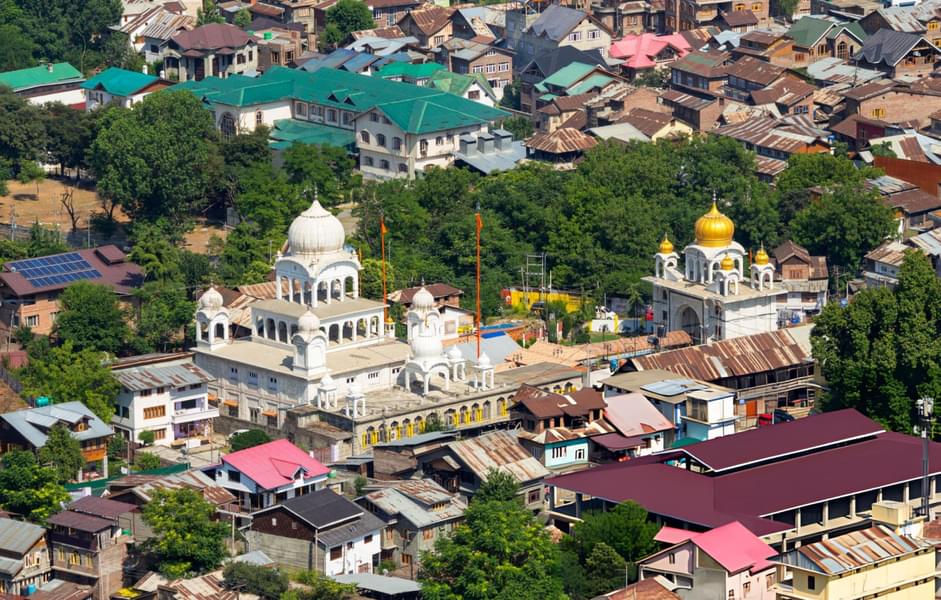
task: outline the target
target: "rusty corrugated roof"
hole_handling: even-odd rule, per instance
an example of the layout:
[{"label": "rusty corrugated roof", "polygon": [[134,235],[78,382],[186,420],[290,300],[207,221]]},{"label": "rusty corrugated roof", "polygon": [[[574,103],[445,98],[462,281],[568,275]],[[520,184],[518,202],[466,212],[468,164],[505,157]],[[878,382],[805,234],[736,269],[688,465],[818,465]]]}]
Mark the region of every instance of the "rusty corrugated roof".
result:
[{"label": "rusty corrugated roof", "polygon": [[561,154],[587,150],[597,145],[598,140],[576,129],[563,127],[549,134],[539,134],[535,135],[525,142],[526,147],[552,154]]},{"label": "rusty corrugated roof", "polygon": [[497,431],[492,433],[475,438],[452,442],[448,446],[453,454],[480,479],[486,479],[488,472],[493,469],[509,474],[522,483],[541,479],[549,475],[548,470],[525,450],[509,432]]},{"label": "rusty corrugated roof", "polygon": [[762,333],[715,342],[710,344],[678,349],[632,359],[633,363],[639,370],[662,369],[702,381],[711,382],[726,378],[758,373],[800,365],[812,358],[785,329],[772,332]]},{"label": "rusty corrugated roof", "polygon": [[811,544],[806,544],[778,558],[783,563],[829,575],[837,575],[889,560],[894,560],[931,547],[928,543],[903,534],[897,534],[885,526],[879,525],[863,530],[849,533]]}]

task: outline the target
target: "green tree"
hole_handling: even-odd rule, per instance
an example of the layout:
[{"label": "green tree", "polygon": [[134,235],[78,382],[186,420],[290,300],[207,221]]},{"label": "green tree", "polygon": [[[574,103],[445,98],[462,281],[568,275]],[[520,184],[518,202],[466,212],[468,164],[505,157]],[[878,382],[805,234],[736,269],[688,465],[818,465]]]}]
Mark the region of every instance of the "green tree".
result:
[{"label": "green tree", "polygon": [[[362,268],[360,272],[360,295],[366,298],[382,300],[382,259],[366,258],[362,262]],[[392,264],[387,261],[385,266],[386,274],[386,282],[387,292],[397,289],[395,286],[395,270]]]},{"label": "green tree", "polygon": [[233,22],[234,25],[242,29],[246,29],[250,25],[252,21],[252,17],[250,12],[247,9],[243,8],[236,13]]},{"label": "green tree", "polygon": [[62,506],[70,500],[69,494],[58,481],[58,473],[55,468],[38,465],[35,457],[32,452],[15,450],[5,453],[0,461],[3,467],[0,471],[0,505],[4,510],[23,515],[32,522],[43,524],[50,515],[61,510]]},{"label": "green tree", "polygon": [[366,4],[360,0],[340,0],[326,11],[326,27],[335,27],[339,38],[335,43],[345,40],[350,33],[356,31],[375,28],[376,24],[372,16],[372,12]]},{"label": "green tree", "polygon": [[149,446],[153,444],[155,440],[155,435],[153,431],[149,430],[144,430],[146,431],[141,431],[138,435],[138,440],[145,446]]},{"label": "green tree", "polygon": [[91,349],[75,350],[71,341],[65,341],[61,346],[50,348],[41,355],[31,349],[29,364],[18,370],[17,375],[23,387],[22,392],[27,397],[47,396],[54,403],[73,401],[81,401],[97,416],[106,423],[110,423],[120,386],[113,377],[101,353]]},{"label": "green tree", "polygon": [[502,124],[503,128],[513,134],[514,140],[523,140],[528,138],[533,135],[535,129],[532,121],[524,116],[517,115],[504,120]]},{"label": "green tree", "polygon": [[829,386],[820,399],[822,410],[853,408],[895,431],[910,433],[913,425],[914,399],[924,396],[938,397],[941,392],[941,284],[926,257],[915,249],[907,252],[900,271],[898,289],[870,288],[856,294],[846,308],[834,303],[828,304],[815,321],[811,339],[814,355]]},{"label": "green tree", "polygon": [[140,308],[135,330],[129,343],[137,353],[164,352],[183,343],[185,327],[191,322],[197,304],[190,299],[182,283],[172,282],[155,281],[146,283],[135,293],[140,301]]},{"label": "green tree", "polygon": [[301,589],[293,589],[283,593],[280,600],[349,600],[357,592],[355,584],[342,584],[335,581],[326,575],[316,571],[304,571],[295,576],[295,580],[305,587]]},{"label": "green tree", "polygon": [[10,175],[18,176],[21,169],[26,165],[31,165],[42,158],[45,145],[46,133],[40,108],[29,103],[23,98],[14,94],[12,90],[4,86],[0,86],[0,161],[4,161],[10,168]]},{"label": "green tree", "polygon": [[271,265],[269,251],[278,251],[286,237],[284,233],[274,231],[270,232],[262,231],[256,223],[242,221],[228,235],[220,261],[218,272],[223,282],[231,286],[263,282],[271,271]]},{"label": "green tree", "polygon": [[497,501],[502,502],[515,500],[519,492],[519,483],[513,476],[508,473],[491,468],[488,472],[485,479],[473,497],[473,502],[480,502]]},{"label": "green tree", "polygon": [[143,519],[153,530],[154,536],[144,543],[145,548],[156,558],[160,572],[170,578],[177,578],[192,573],[200,574],[218,567],[226,554],[224,542],[229,528],[225,523],[214,520],[215,507],[204,499],[199,492],[191,489],[160,490],[153,491],[151,501],[144,506],[142,512]]},{"label": "green tree", "polygon": [[[304,190],[316,190],[321,203],[328,207],[342,202],[353,187],[359,187],[361,179],[360,175],[354,171],[356,164],[345,148],[340,148],[326,145],[294,144],[284,154],[284,169],[292,182]],[[359,0],[340,0],[328,13],[343,2],[363,3]],[[309,196],[305,194],[305,199],[309,202]]]},{"label": "green tree", "polygon": [[134,465],[136,470],[139,471],[151,470],[159,468],[161,464],[160,458],[155,454],[147,452],[138,452],[135,456],[135,461]]},{"label": "green tree", "polygon": [[820,199],[810,204],[799,212],[792,223],[795,242],[805,246],[813,254],[826,255],[830,262],[852,272],[857,270],[864,255],[875,247],[893,232],[895,224],[891,209],[882,202],[877,192],[859,187],[838,186],[823,193]]},{"label": "green tree", "polygon": [[147,280],[152,281],[158,280],[165,281],[173,278],[179,273],[180,265],[180,254],[173,238],[173,231],[164,220],[157,223],[140,222],[134,224],[131,237],[132,249],[129,258],[143,269]]},{"label": "green tree", "polygon": [[110,461],[123,460],[127,457],[127,441],[121,434],[117,434],[112,436],[108,443],[107,454]]},{"label": "green tree", "polygon": [[232,436],[229,441],[231,450],[233,452],[267,443],[271,441],[270,436],[262,430],[256,429],[251,429],[242,433]]},{"label": "green tree", "polygon": [[27,68],[36,64],[33,56],[36,51],[37,47],[21,28],[14,24],[4,23],[0,25],[0,71],[9,71]]},{"label": "green tree", "polygon": [[200,26],[215,23],[224,23],[225,21],[220,12],[214,0],[203,0],[201,8],[197,9],[197,25]]},{"label": "green tree", "polygon": [[860,187],[867,178],[878,176],[882,172],[870,167],[860,169],[846,156],[832,155],[825,153],[817,154],[793,154],[788,161],[788,167],[776,178],[776,191],[779,198],[779,206],[782,222],[788,223],[804,208],[810,203],[810,189],[814,187],[825,188],[836,186]]},{"label": "green tree", "polygon": [[41,464],[53,467],[56,470],[59,482],[66,483],[76,479],[80,470],[84,467],[85,463],[80,443],[65,425],[58,423],[49,429],[46,442],[37,454]]},{"label": "green tree", "polygon": [[577,557],[580,564],[586,565],[596,546],[602,543],[614,549],[623,560],[629,563],[634,563],[652,552],[657,546],[653,538],[659,528],[657,524],[649,521],[647,511],[637,503],[629,501],[618,505],[609,511],[592,511],[586,514],[581,523],[573,529],[572,534],[563,540],[562,546],[564,551],[573,553]]},{"label": "green tree", "polygon": [[91,148],[91,164],[98,180],[98,193],[113,205],[120,205],[135,222],[140,219],[154,221],[161,217],[179,227],[192,217],[194,211],[203,206],[211,183],[219,178],[215,128],[209,111],[204,110],[200,100],[188,91],[171,91],[150,95],[130,110],[111,109],[104,117],[100,131]]},{"label": "green tree", "polygon": [[562,561],[563,579],[565,583],[566,591],[573,600],[587,600],[624,586],[628,575],[628,565],[618,553],[606,543],[600,542],[593,547],[584,564],[579,564],[577,556],[571,553],[563,553]]},{"label": "green tree", "polygon": [[98,130],[98,124],[102,111],[77,111],[58,102],[47,106],[45,114],[46,149],[52,161],[60,165],[60,171],[66,169],[89,169],[87,157]]},{"label": "green tree", "polygon": [[286,574],[276,569],[249,563],[232,561],[226,564],[223,572],[224,584],[227,589],[237,589],[240,593],[255,594],[265,600],[279,600],[281,596],[289,588],[289,579]]},{"label": "green tree", "polygon": [[54,330],[59,339],[71,343],[78,350],[90,349],[115,354],[121,349],[128,334],[124,312],[118,303],[116,294],[110,286],[81,281],[70,285],[64,290],[59,299],[60,311],[57,316]]}]

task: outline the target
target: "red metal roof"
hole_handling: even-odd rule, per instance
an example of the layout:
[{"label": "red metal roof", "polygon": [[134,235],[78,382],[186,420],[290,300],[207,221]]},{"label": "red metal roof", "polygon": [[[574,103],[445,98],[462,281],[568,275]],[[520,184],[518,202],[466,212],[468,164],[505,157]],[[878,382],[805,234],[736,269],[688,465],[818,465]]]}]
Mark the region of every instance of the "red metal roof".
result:
[{"label": "red metal roof", "polygon": [[286,439],[281,439],[226,455],[221,458],[223,462],[235,468],[263,488],[271,490],[286,485],[295,480],[294,476],[298,469],[305,469],[305,480],[326,474],[331,470]]},{"label": "red metal roof", "polygon": [[884,428],[852,408],[812,416],[766,428],[755,429],[702,442],[681,450],[688,455],[717,473],[765,461],[844,443],[885,432]]}]

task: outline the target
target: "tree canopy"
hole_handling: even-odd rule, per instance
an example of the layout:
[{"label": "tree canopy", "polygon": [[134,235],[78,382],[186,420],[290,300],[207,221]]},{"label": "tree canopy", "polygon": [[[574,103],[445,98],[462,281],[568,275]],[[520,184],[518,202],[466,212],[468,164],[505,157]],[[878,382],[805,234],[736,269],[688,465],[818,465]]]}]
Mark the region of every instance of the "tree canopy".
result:
[{"label": "tree canopy", "polygon": [[254,594],[265,600],[279,600],[281,596],[289,588],[289,580],[286,574],[276,569],[244,562],[233,562],[227,563],[223,571],[224,585],[230,589],[236,589],[243,593]]},{"label": "tree canopy", "polygon": [[32,522],[43,524],[50,515],[61,510],[63,504],[71,500],[69,494],[59,482],[59,474],[55,468],[38,465],[33,452],[15,450],[5,453],[0,461],[3,467],[0,471],[0,506],[5,510],[23,515]]},{"label": "tree canopy", "polygon": [[42,464],[52,466],[57,472],[59,482],[66,483],[76,479],[79,471],[85,464],[85,460],[82,454],[80,442],[75,438],[64,424],[58,423],[49,429],[45,445],[40,449],[38,454],[39,460]]},{"label": "tree canopy", "polygon": [[519,485],[516,479],[511,475],[505,472],[494,469],[490,469],[487,474],[485,479],[473,497],[473,502],[502,501],[510,501],[515,500],[519,491]]},{"label": "tree canopy", "polygon": [[88,281],[79,281],[68,286],[59,297],[60,310],[55,323],[55,331],[57,336],[64,341],[69,342],[78,350],[91,350],[115,354],[121,349],[128,335],[128,330],[125,320],[126,315],[118,303],[116,294],[110,286],[92,283]]},{"label": "tree canopy", "polygon": [[249,430],[232,436],[230,440],[230,448],[232,452],[260,445],[271,441],[270,436],[262,430],[256,429]]},{"label": "tree canopy", "polygon": [[155,536],[145,541],[145,546],[157,559],[160,572],[171,579],[191,574],[200,574],[219,566],[226,554],[224,541],[229,530],[225,523],[214,520],[215,507],[206,501],[198,491],[190,489],[160,490],[154,491],[150,502],[143,506],[143,519],[153,530]]},{"label": "tree canopy", "polygon": [[330,45],[336,45],[344,41],[352,31],[376,28],[371,9],[361,0],[340,0],[326,11],[326,30],[324,34],[325,42]]},{"label": "tree canopy", "polygon": [[450,537],[438,538],[434,553],[424,553],[419,578],[422,584],[422,596],[427,600],[458,600],[462,598],[533,600],[561,600],[565,598],[559,573],[559,552],[543,528],[519,502],[513,501],[472,502],[465,514],[465,521],[454,529]]},{"label": "tree canopy", "polygon": [[895,431],[912,433],[915,399],[924,396],[941,397],[941,284],[927,258],[920,252],[913,250],[907,252],[899,274],[899,284],[896,290],[884,287],[866,289],[856,294],[846,307],[830,302],[816,319],[812,337],[813,353],[828,384],[818,403],[825,410],[854,408]]}]

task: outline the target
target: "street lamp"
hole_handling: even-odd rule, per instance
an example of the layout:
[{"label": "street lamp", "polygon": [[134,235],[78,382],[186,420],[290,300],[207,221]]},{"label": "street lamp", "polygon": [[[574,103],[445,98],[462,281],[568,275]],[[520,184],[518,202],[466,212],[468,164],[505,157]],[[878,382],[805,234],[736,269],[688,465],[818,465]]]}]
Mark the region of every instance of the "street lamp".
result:
[{"label": "street lamp", "polygon": [[922,464],[923,468],[922,487],[922,513],[926,520],[930,520],[929,511],[929,435],[933,414],[934,399],[930,397],[924,397],[916,400],[920,425],[921,435],[923,441]]}]

